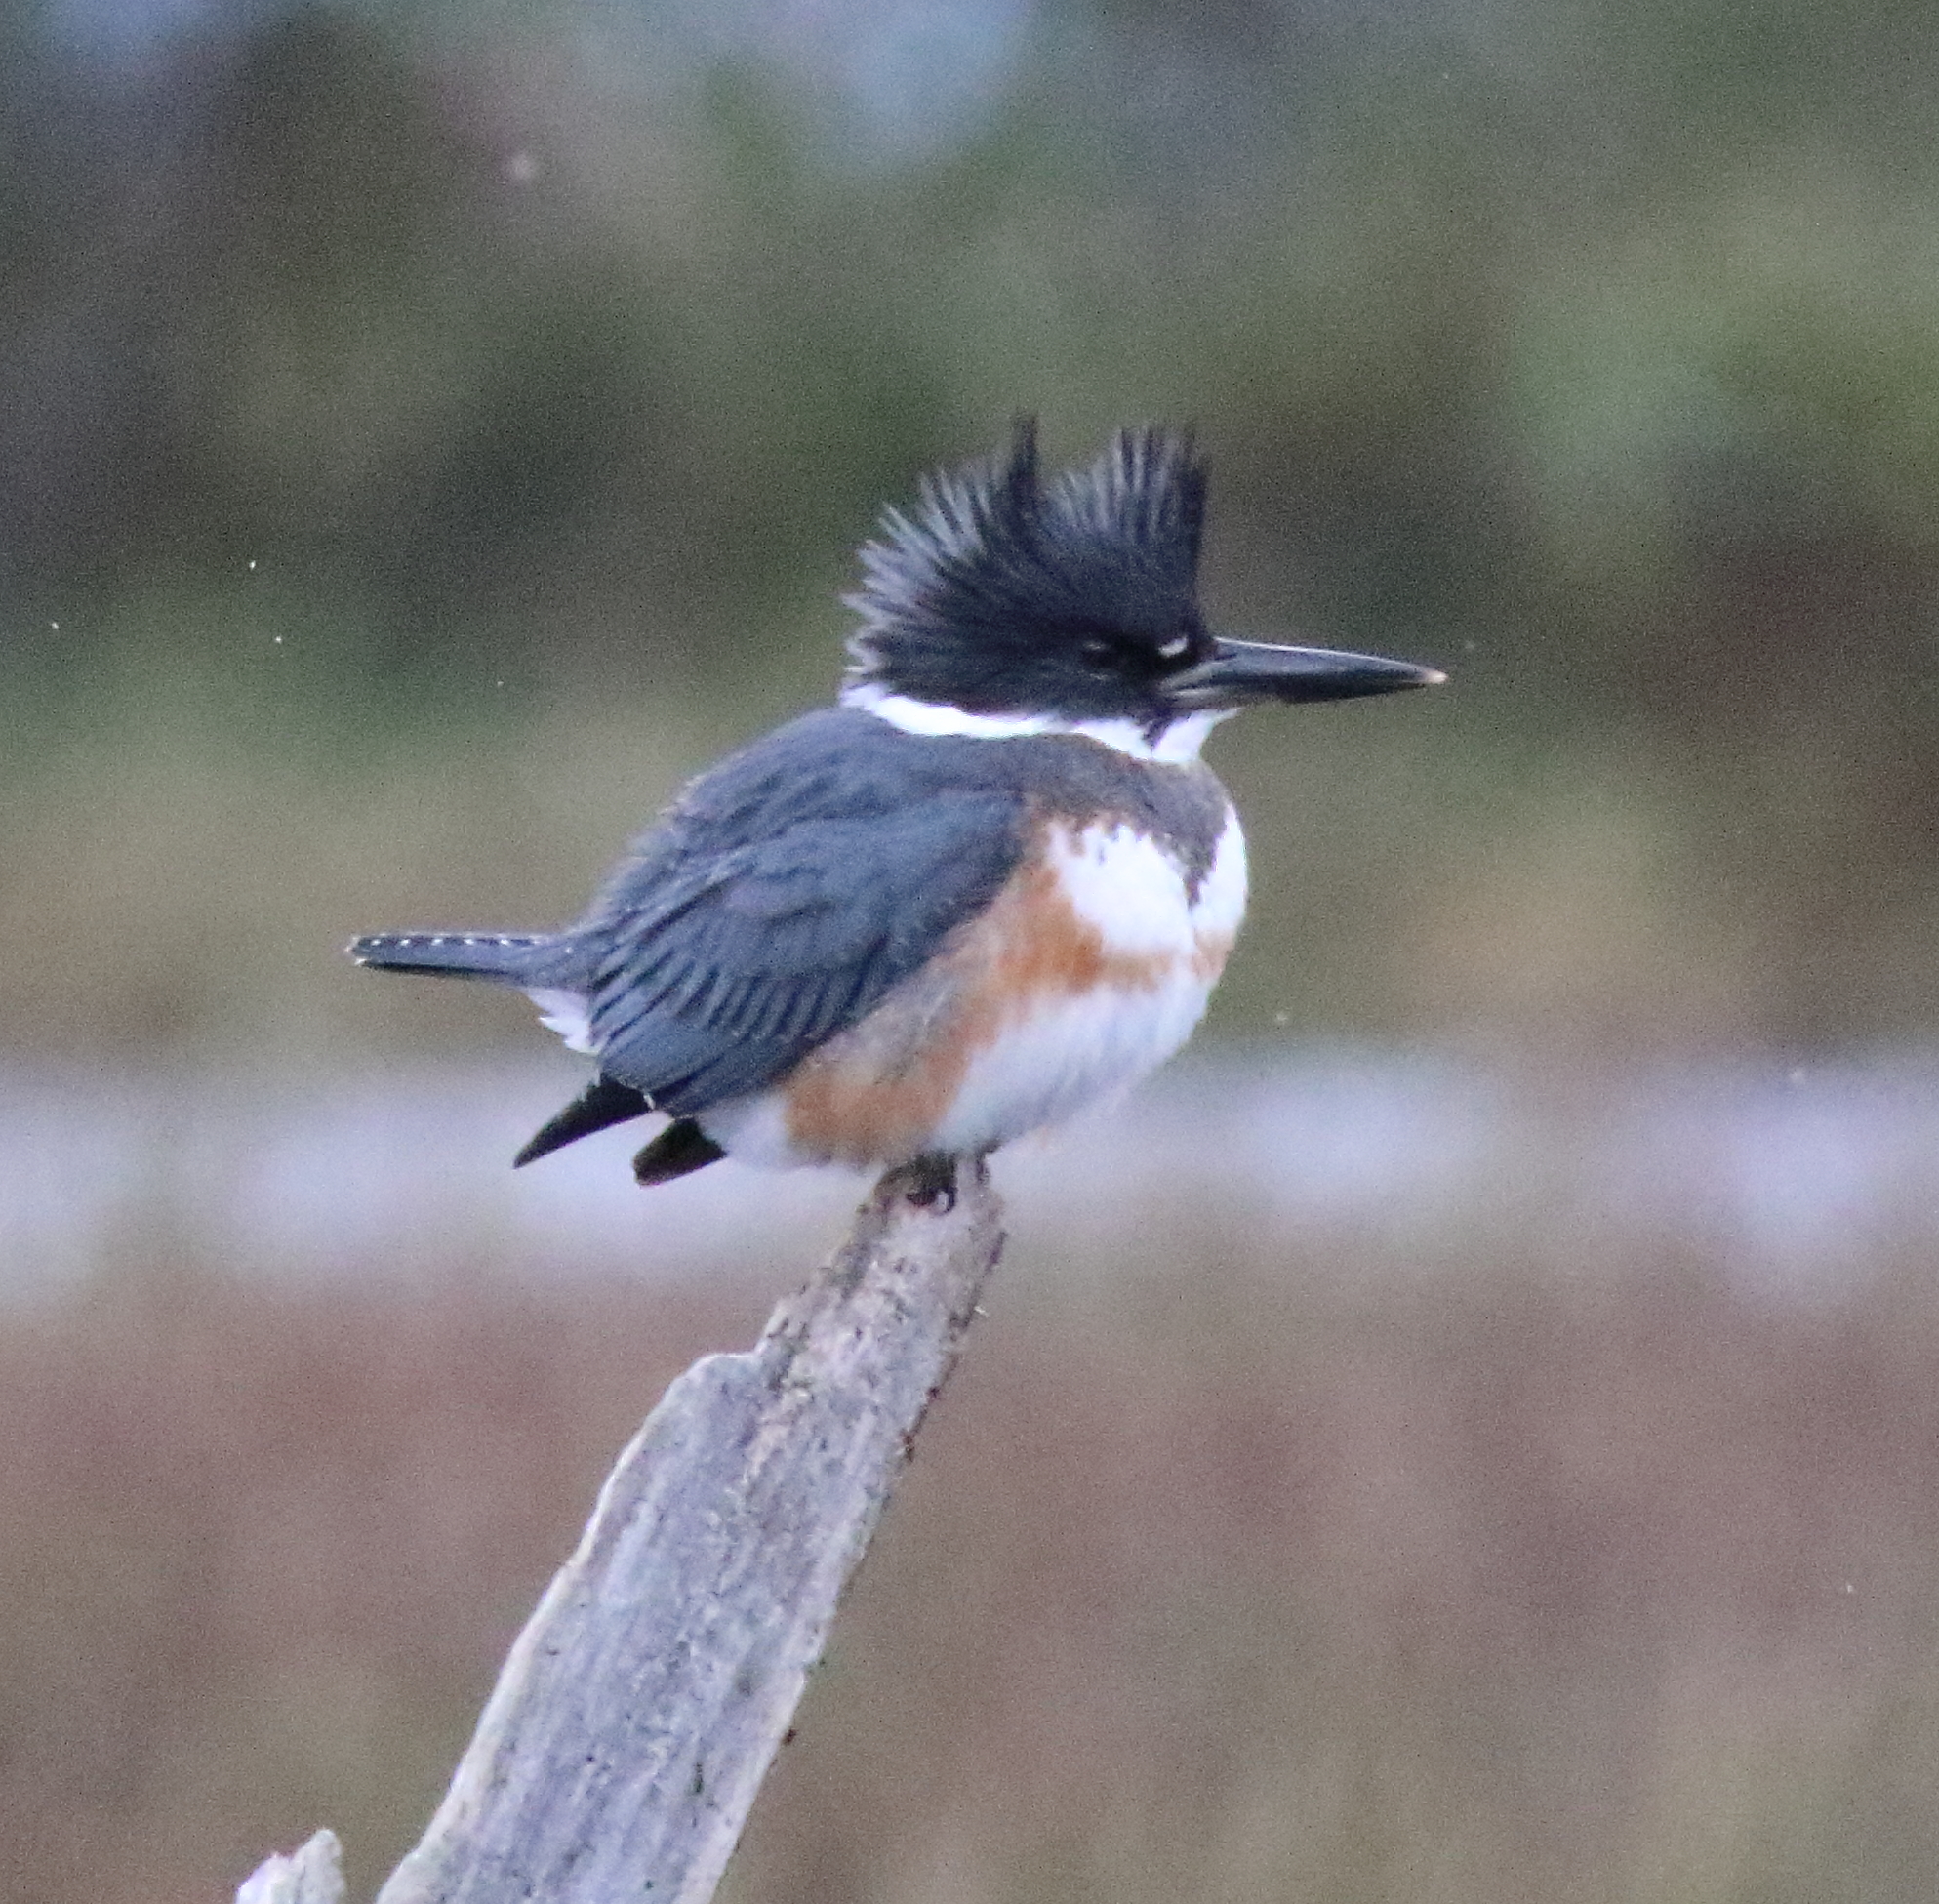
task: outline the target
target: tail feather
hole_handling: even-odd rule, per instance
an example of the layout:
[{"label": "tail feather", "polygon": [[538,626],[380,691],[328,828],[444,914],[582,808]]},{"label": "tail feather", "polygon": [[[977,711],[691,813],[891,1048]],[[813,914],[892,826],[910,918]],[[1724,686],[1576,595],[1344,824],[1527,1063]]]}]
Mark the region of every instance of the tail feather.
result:
[{"label": "tail feather", "polygon": [[725,1157],[727,1154],[693,1118],[676,1118],[658,1134],[633,1159],[635,1179],[643,1188],[674,1180]]},{"label": "tail feather", "polygon": [[637,1090],[602,1074],[592,1079],[579,1097],[547,1122],[519,1152],[512,1162],[514,1168],[523,1166],[567,1144],[604,1128],[646,1114],[653,1108],[648,1098]]},{"label": "tail feather", "polygon": [[348,948],[348,955],[359,964],[375,969],[475,978],[523,985],[545,954],[558,945],[558,935],[477,932],[440,932],[436,933],[383,933],[360,936]]}]

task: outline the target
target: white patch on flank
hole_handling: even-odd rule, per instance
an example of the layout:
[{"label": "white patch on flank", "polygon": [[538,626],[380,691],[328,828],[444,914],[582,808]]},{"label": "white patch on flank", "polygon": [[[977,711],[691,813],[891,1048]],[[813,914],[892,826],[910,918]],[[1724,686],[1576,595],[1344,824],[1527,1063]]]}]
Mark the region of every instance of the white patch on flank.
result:
[{"label": "white patch on flank", "polygon": [[1145,725],[1127,718],[1076,720],[1052,714],[980,714],[897,694],[874,682],[851,682],[840,691],[841,704],[873,713],[906,733],[929,737],[949,736],[997,739],[1073,735],[1094,740],[1133,758],[1167,764],[1188,764],[1197,759],[1207,734],[1233,710],[1200,710],[1169,723],[1153,741]]},{"label": "white patch on flank", "polygon": [[795,1146],[788,1130],[786,1102],[781,1091],[772,1090],[728,1101],[700,1114],[696,1119],[705,1134],[739,1161],[759,1169],[781,1171],[821,1163],[826,1159],[804,1153]]},{"label": "white patch on flank", "polygon": [[594,1055],[589,1021],[589,1004],[586,996],[580,993],[558,988],[532,988],[525,993],[540,1010],[542,1023],[560,1036],[569,1049]]}]

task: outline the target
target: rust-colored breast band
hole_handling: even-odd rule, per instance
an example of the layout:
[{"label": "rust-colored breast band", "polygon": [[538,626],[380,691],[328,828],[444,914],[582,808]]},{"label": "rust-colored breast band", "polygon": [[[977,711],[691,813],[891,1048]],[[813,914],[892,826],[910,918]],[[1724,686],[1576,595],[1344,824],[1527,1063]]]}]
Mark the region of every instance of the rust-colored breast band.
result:
[{"label": "rust-colored breast band", "polygon": [[[889,994],[869,1017],[810,1055],[782,1085],[790,1139],[807,1155],[865,1166],[892,1162],[921,1154],[947,1117],[973,1059],[1046,1002],[1107,987],[1132,994],[1156,991],[1172,975],[1176,962],[1170,953],[1113,952],[1097,926],[1075,912],[1051,856],[1051,828],[1039,827],[1032,850],[985,913],[958,928],[936,959]],[[1225,946],[1204,949],[1192,964],[1211,957],[1210,978],[1224,959]]]}]

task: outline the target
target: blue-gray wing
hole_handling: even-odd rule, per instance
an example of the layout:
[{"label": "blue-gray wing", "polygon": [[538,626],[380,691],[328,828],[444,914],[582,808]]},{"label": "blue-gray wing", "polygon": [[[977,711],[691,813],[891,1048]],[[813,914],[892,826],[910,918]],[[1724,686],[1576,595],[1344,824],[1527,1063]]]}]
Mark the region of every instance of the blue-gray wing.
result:
[{"label": "blue-gray wing", "polygon": [[922,752],[874,743],[893,732],[871,716],[822,715],[797,723],[699,780],[657,830],[641,840],[574,934],[601,1073],[644,1092],[658,1109],[683,1116],[773,1084],[819,1044],[855,1022],[938,950],[951,929],[984,909],[1015,869],[1023,850],[1022,798],[1008,788],[954,784],[924,773]]}]

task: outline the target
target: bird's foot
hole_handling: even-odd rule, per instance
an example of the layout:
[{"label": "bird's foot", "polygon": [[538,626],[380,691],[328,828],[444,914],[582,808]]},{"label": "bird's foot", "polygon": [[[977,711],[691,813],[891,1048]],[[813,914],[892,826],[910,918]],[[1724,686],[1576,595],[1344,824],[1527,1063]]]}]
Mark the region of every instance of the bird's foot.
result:
[{"label": "bird's foot", "polygon": [[940,1215],[948,1214],[954,1209],[957,1199],[956,1182],[959,1159],[949,1155],[929,1155],[916,1157],[900,1169],[898,1191],[912,1204]]}]

